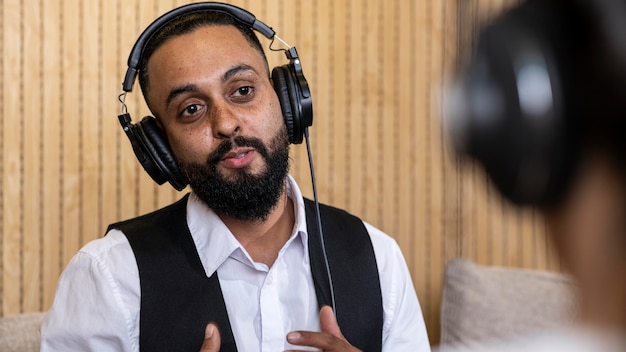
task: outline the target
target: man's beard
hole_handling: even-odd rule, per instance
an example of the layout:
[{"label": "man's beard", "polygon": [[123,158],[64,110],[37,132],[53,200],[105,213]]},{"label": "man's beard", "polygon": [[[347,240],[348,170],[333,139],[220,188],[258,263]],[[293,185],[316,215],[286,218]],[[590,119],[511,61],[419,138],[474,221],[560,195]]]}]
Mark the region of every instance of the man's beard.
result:
[{"label": "man's beard", "polygon": [[[260,139],[239,136],[221,143],[216,150],[209,155],[205,164],[195,163],[187,163],[177,159],[179,167],[188,180],[191,188],[201,201],[218,214],[227,216],[244,221],[266,221],[285,189],[285,181],[289,167],[289,145],[285,129],[271,140],[269,151]],[[250,174],[248,168],[236,169],[231,169],[231,174],[226,177],[219,172],[218,165],[225,155],[236,146],[245,147],[252,147],[265,159],[265,168],[257,175]]]}]

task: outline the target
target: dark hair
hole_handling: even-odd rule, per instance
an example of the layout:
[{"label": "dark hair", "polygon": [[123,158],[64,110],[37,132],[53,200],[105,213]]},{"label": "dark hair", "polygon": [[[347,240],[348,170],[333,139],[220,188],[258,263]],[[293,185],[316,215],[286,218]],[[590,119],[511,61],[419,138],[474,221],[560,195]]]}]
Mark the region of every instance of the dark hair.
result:
[{"label": "dark hair", "polygon": [[145,101],[149,106],[148,96],[149,74],[146,69],[147,63],[154,52],[169,39],[188,33],[205,26],[213,25],[226,26],[231,25],[237,28],[243,35],[251,46],[261,54],[266,65],[268,75],[269,77],[269,68],[267,59],[265,53],[261,44],[253,29],[226,13],[219,11],[203,11],[184,14],[171,21],[152,36],[145,46],[139,67],[139,75],[138,79]]}]

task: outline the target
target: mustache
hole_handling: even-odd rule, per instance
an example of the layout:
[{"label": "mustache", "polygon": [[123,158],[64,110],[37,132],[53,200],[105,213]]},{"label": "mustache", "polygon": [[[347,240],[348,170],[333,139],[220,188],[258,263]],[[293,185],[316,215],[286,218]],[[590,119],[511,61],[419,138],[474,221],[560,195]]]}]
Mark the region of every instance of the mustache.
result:
[{"label": "mustache", "polygon": [[224,141],[220,144],[216,150],[209,154],[206,162],[210,165],[215,164],[222,160],[228,152],[229,152],[235,147],[252,147],[264,157],[266,158],[270,156],[266,147],[260,139],[252,137],[238,136],[237,137]]}]

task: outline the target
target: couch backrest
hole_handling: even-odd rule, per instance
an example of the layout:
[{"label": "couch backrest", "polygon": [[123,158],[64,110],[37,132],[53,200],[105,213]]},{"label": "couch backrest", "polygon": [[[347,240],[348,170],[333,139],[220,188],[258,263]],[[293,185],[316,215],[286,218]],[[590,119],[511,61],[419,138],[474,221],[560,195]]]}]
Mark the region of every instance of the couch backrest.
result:
[{"label": "couch backrest", "polygon": [[441,343],[460,345],[486,341],[504,340],[512,337],[555,326],[575,317],[577,310],[577,301],[576,284],[572,278],[560,273],[499,267],[480,266],[467,259],[457,258],[448,262],[445,270],[441,314]]},{"label": "couch backrest", "polygon": [[32,313],[24,313],[0,318],[0,351],[7,352],[34,352],[40,350],[40,328],[46,312],[34,312]]}]

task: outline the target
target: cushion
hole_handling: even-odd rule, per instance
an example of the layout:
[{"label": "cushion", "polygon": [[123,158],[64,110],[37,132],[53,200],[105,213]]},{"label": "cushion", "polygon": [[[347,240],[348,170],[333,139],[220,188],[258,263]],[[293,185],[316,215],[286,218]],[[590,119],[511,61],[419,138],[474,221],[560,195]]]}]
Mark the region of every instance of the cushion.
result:
[{"label": "cushion", "polygon": [[456,258],[449,261],[445,268],[441,312],[441,344],[469,345],[485,341],[503,340],[542,329],[554,327],[574,318],[577,311],[577,286],[572,277],[559,273],[535,270],[482,266],[464,258]]},{"label": "cushion", "polygon": [[33,313],[25,313],[14,315],[4,317],[0,319],[0,351],[7,352],[19,352],[39,351],[40,347],[40,329],[45,313],[43,312],[35,312]]}]

